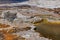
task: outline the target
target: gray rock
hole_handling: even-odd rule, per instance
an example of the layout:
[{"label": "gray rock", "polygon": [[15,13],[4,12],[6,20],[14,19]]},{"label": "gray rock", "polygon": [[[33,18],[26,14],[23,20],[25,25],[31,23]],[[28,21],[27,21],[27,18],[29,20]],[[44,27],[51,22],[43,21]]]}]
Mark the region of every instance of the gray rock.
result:
[{"label": "gray rock", "polygon": [[4,19],[6,19],[11,22],[13,22],[13,20],[17,17],[16,14],[18,13],[10,13],[9,11],[5,13],[4,14]]}]

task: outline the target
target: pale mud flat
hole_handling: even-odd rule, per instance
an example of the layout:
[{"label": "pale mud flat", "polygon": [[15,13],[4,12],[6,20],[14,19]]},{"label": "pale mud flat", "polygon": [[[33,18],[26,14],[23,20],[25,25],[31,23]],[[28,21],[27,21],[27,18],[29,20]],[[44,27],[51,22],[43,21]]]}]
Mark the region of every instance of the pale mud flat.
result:
[{"label": "pale mud flat", "polygon": [[25,4],[32,5],[45,8],[53,8],[51,9],[55,8],[59,8],[60,6],[60,1],[59,3],[60,0],[27,0],[29,1],[19,3],[15,3],[5,4],[0,4],[0,6],[16,6]]},{"label": "pale mud flat", "polygon": [[60,0],[30,0],[29,3],[32,4],[33,4],[39,7],[50,8],[60,8],[60,1],[59,3]]},{"label": "pale mud flat", "polygon": [[15,3],[5,4],[0,4],[0,6],[17,6],[25,4],[32,5],[45,8],[53,8],[51,9],[56,8],[60,8],[60,0],[30,0],[23,2],[19,3]]}]

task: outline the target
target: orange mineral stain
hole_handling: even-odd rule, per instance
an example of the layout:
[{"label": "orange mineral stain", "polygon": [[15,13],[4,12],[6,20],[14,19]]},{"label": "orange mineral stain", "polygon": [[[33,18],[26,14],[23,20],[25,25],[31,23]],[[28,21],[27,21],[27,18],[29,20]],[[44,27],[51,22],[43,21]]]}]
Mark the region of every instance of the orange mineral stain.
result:
[{"label": "orange mineral stain", "polygon": [[5,28],[10,27],[10,25],[2,24],[0,22],[0,28]]},{"label": "orange mineral stain", "polygon": [[0,32],[2,32],[4,36],[4,40],[13,40],[18,37],[15,35],[13,35],[4,30],[0,30]]},{"label": "orange mineral stain", "polygon": [[16,39],[16,36],[8,33],[7,33],[4,35],[5,39],[6,40],[14,40],[15,37]]}]

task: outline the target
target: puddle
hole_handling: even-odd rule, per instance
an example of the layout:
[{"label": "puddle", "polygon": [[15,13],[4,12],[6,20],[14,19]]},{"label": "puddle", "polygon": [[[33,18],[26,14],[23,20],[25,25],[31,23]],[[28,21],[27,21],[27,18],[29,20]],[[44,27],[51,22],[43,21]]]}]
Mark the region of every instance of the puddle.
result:
[{"label": "puddle", "polygon": [[47,22],[42,22],[36,26],[38,27],[35,28],[35,30],[44,36],[44,37],[49,38],[55,40],[60,40],[60,23],[55,22],[51,22],[50,20],[50,22],[46,21]]}]

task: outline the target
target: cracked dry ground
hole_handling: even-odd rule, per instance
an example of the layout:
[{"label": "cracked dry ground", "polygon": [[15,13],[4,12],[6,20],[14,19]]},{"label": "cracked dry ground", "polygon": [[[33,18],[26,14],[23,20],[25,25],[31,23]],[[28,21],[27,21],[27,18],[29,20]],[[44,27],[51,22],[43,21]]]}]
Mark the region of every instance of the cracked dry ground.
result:
[{"label": "cracked dry ground", "polygon": [[60,27],[60,10],[59,12],[60,9],[59,8],[55,9],[57,8],[53,9],[45,8],[41,8],[33,6],[25,5],[20,5],[22,6],[12,7],[8,8],[10,7],[2,8],[0,8],[0,40],[59,40],[60,38],[59,39],[60,36],[57,35],[60,35],[59,28],[60,30],[59,25]]}]

